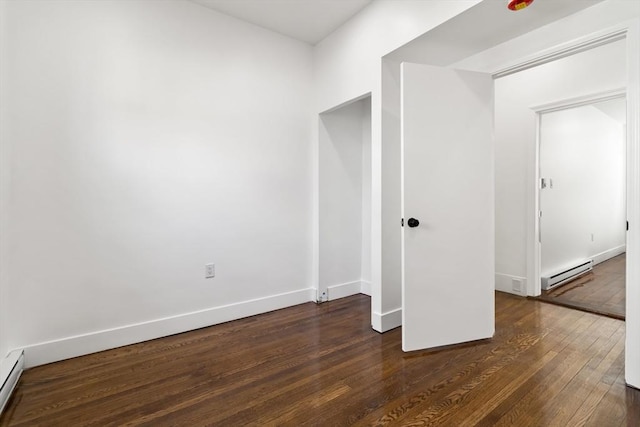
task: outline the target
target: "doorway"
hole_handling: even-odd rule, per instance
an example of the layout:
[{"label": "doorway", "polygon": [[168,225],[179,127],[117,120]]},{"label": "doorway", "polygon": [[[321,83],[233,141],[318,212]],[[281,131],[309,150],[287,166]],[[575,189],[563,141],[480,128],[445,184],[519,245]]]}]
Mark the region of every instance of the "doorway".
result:
[{"label": "doorway", "polygon": [[[450,26],[439,28],[383,57],[382,89],[381,144],[374,138],[374,159],[380,156],[382,171],[399,171],[400,133],[398,110],[401,102],[399,87],[399,71],[402,61],[492,73],[496,78],[496,85],[523,71],[539,70],[548,65],[576,57],[577,52],[586,53],[606,44],[624,39],[623,58],[622,82],[628,81],[628,162],[630,175],[636,179],[629,179],[628,210],[630,228],[628,232],[628,251],[634,259],[640,240],[640,227],[635,227],[640,209],[637,176],[639,154],[637,121],[639,104],[637,85],[640,66],[637,21],[624,21],[638,15],[631,11],[626,12],[628,18],[612,16],[619,11],[604,3],[602,8],[595,7],[566,22],[560,20],[536,30],[483,51],[470,47],[448,55],[439,55]],[[574,73],[562,73],[570,80],[562,82],[553,77],[534,77],[514,85],[502,93],[515,99],[521,90],[543,82],[553,84],[553,98],[515,105],[515,112],[524,114],[507,122],[511,129],[496,149],[496,200],[496,208],[496,225],[506,226],[496,236],[496,289],[527,296],[540,295],[537,238],[538,204],[535,196],[538,179],[534,106],[560,99],[575,97],[576,82],[587,80],[594,85],[587,93],[603,91],[611,88],[597,86],[606,79],[592,78],[591,71],[602,71],[610,62],[602,57],[594,67],[583,67]],[[398,311],[399,305],[387,304],[387,300],[397,304],[401,271],[397,255],[400,251],[400,229],[397,225],[400,211],[395,195],[399,192],[399,173],[382,173],[381,188],[388,191],[382,201],[381,235],[375,239],[381,243],[381,284],[373,283],[380,303],[382,315]],[[637,332],[640,321],[638,306],[640,288],[637,281],[640,266],[630,262],[627,268],[627,306],[626,378],[629,384],[639,384],[640,372],[640,342]],[[481,2],[477,9],[488,8],[494,2]],[[524,129],[533,129],[530,135]]]},{"label": "doorway", "polygon": [[[579,98],[585,94],[606,92],[617,89],[624,92],[627,84],[627,42],[625,38],[616,37],[599,44],[568,53],[531,65],[506,75],[496,75],[495,122],[496,155],[495,162],[497,246],[496,251],[498,274],[506,279],[507,289],[500,289],[523,295],[528,295],[534,282],[526,279],[530,269],[526,263],[529,240],[527,234],[529,230],[530,199],[533,194],[523,190],[535,189],[537,181],[536,120],[538,111],[550,108],[560,100]],[[403,328],[411,328],[405,313],[413,299],[406,297],[406,286],[403,277]],[[405,108],[404,99],[411,91],[401,90],[401,105]],[[457,270],[450,269],[442,277],[449,279]],[[517,276],[508,270],[519,271],[522,276]],[[464,119],[460,121],[469,127],[469,120]],[[436,186],[442,184],[437,180],[431,180]],[[458,282],[458,289],[468,289]],[[466,259],[458,261],[461,266],[465,265]],[[420,93],[435,93],[433,89]],[[425,141],[433,141],[433,138],[421,138]],[[402,132],[407,132],[406,126],[402,126]],[[412,216],[412,212],[404,212],[408,216]],[[432,269],[440,266],[432,264]],[[470,204],[476,209],[477,204]]]},{"label": "doorway", "polygon": [[623,91],[600,99],[596,94],[591,102],[586,100],[576,105],[572,103],[539,113],[540,186],[539,190],[540,216],[541,280],[542,292],[539,298],[544,301],[620,319],[625,319],[626,212],[626,100]]},{"label": "doorway", "polygon": [[319,118],[319,241],[318,302],[329,301],[360,293],[370,295],[371,281],[371,96],[367,95],[322,113]]},{"label": "doorway", "polygon": [[[540,296],[541,290],[540,208],[539,195],[542,177],[539,170],[540,159],[538,121],[540,114],[565,109],[569,106],[584,105],[624,94],[627,83],[626,62],[627,40],[617,40],[497,79],[495,83],[496,187],[496,289],[524,296]],[[564,262],[560,262],[550,270],[562,267]],[[576,155],[574,161],[582,156]]]}]

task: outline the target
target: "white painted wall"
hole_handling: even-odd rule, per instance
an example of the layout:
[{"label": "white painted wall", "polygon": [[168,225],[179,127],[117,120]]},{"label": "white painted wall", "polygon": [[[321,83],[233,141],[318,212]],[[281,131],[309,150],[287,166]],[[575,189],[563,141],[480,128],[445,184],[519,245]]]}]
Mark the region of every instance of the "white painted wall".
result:
[{"label": "white painted wall", "polygon": [[443,0],[418,1],[410,0],[374,0],[371,4],[316,46],[315,53],[316,104],[318,111],[325,111],[373,90],[379,92],[381,58],[385,55],[480,2],[480,0],[459,0],[455,1]]},{"label": "white painted wall", "polygon": [[[3,252],[0,287],[3,315],[12,318],[11,332],[0,349],[27,347],[27,363],[32,365],[185,330],[311,300],[312,187],[311,124],[312,47],[185,1],[111,1],[87,2],[61,1],[3,1],[1,132],[3,167],[9,164],[9,188],[2,192],[3,220]],[[216,279],[204,280],[204,263],[216,263]]]},{"label": "white painted wall", "polygon": [[398,326],[396,322],[401,322],[402,298],[401,292],[402,284],[402,268],[401,249],[402,228],[397,221],[402,218],[401,187],[401,68],[400,62],[385,58],[382,62],[382,92],[381,96],[382,112],[381,116],[382,130],[382,139],[381,154],[383,167],[381,172],[382,236],[382,246],[381,250],[382,266],[381,274],[383,297],[383,316],[398,320],[389,326]]},{"label": "white painted wall", "polygon": [[[540,120],[540,175],[553,183],[540,190],[540,207],[543,213],[541,220],[541,271],[543,277],[548,277],[586,259],[594,259],[595,263],[603,261],[624,251],[626,232],[626,195],[625,191],[626,171],[626,147],[623,124],[615,120],[592,104],[543,114]],[[624,99],[609,102],[624,102]]]},{"label": "white painted wall", "polygon": [[371,271],[372,267],[371,258],[371,223],[372,225],[371,210],[372,206],[371,199],[371,184],[372,180],[371,169],[371,98],[368,97],[363,101],[362,134],[362,224],[361,228],[362,232],[361,257],[361,292],[371,296]]},{"label": "white painted wall", "polygon": [[6,76],[5,69],[7,64],[6,51],[5,47],[8,42],[6,38],[6,32],[1,30],[2,28],[6,28],[7,22],[7,14],[6,9],[8,3],[0,0],[0,368],[9,350],[8,328],[8,319],[9,304],[7,300],[7,288],[2,284],[7,283],[7,266],[6,261],[9,247],[8,243],[7,234],[9,229],[8,214],[8,204],[3,202],[7,199],[9,188],[9,180],[10,176],[8,172],[10,163],[9,154],[9,148],[2,137],[2,130],[7,124],[5,120],[7,105],[1,101],[5,95],[6,82],[5,77]]},{"label": "white painted wall", "polygon": [[528,199],[531,185],[535,185],[533,166],[536,148],[536,114],[533,108],[545,104],[623,87],[626,85],[626,46],[623,40],[495,80],[495,84],[496,192],[496,289],[523,295],[527,293],[527,285],[522,286],[522,292],[513,291],[512,279],[526,281],[528,274],[528,259],[527,244],[531,206]]},{"label": "white painted wall", "polygon": [[370,125],[371,109],[370,98],[366,98],[320,115],[319,159],[320,243],[320,292],[328,291],[329,300],[360,292],[370,264],[370,220]]}]

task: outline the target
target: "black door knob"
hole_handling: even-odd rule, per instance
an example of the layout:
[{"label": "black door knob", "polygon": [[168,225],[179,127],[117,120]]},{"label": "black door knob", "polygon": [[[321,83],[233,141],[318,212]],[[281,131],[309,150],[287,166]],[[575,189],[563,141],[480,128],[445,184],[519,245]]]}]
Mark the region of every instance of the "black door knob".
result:
[{"label": "black door knob", "polygon": [[410,218],[407,223],[409,227],[413,228],[419,226],[419,220],[418,220],[414,218]]}]

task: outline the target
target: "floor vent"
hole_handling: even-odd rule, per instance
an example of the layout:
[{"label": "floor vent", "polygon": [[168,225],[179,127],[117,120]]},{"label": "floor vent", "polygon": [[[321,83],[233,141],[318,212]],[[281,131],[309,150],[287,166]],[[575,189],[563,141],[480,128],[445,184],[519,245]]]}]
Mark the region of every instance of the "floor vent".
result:
[{"label": "floor vent", "polygon": [[586,260],[566,269],[551,275],[541,277],[542,290],[548,290],[554,288],[574,279],[593,270],[593,260]]},{"label": "floor vent", "polygon": [[0,362],[0,379],[1,383],[0,392],[0,414],[2,413],[23,371],[24,365],[24,359],[23,350],[11,352],[5,359]]}]

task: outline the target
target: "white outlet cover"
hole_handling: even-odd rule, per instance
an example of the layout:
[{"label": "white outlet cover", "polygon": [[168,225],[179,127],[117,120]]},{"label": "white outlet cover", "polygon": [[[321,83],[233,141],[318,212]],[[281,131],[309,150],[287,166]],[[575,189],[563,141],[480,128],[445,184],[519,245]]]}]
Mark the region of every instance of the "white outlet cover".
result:
[{"label": "white outlet cover", "polygon": [[215,264],[206,264],[205,267],[205,278],[211,278],[215,277]]}]

